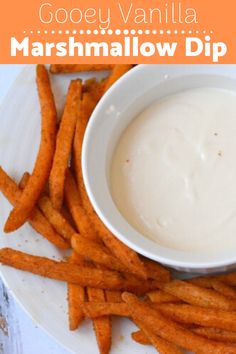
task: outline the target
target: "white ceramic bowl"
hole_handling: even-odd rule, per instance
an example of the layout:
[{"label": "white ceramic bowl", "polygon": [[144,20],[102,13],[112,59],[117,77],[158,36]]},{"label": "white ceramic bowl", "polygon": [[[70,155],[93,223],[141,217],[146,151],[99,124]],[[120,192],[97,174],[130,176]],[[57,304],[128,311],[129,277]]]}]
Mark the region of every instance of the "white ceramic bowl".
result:
[{"label": "white ceramic bowl", "polygon": [[163,247],[144,236],[132,227],[121,214],[113,201],[110,191],[109,182],[110,166],[112,155],[120,136],[131,120],[154,101],[171,94],[188,89],[199,87],[218,87],[236,90],[236,65],[138,65],[117,82],[105,95],[97,106],[89,122],[84,141],[82,159],[83,174],[87,191],[91,201],[97,213],[105,224],[117,238],[136,251],[147,257],[179,270],[206,273],[226,270],[236,266],[236,250],[219,254],[210,255],[177,251],[173,249]]}]

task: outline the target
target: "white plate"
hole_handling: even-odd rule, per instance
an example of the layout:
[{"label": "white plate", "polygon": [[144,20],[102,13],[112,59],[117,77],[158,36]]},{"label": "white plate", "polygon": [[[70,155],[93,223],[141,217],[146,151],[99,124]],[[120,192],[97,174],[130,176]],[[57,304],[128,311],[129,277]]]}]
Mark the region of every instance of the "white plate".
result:
[{"label": "white plate", "polygon": [[[66,284],[33,275],[4,266],[0,266],[0,273],[10,292],[34,321],[58,341],[64,347],[73,353],[85,354],[98,353],[96,341],[92,328],[91,322],[85,321],[77,331],[70,333],[68,326],[66,292]],[[0,109],[0,165],[12,176],[18,180],[24,171],[31,171],[37,151],[40,135],[40,112],[35,81],[35,66],[27,66],[18,77],[2,105]],[[12,234],[5,235],[2,230],[11,207],[1,193],[0,198],[0,247],[10,247],[36,255],[59,259],[64,255],[34,231],[30,226],[26,225]],[[145,347],[135,343],[130,339],[130,334],[135,328],[130,321],[116,318],[113,322],[113,342],[111,354],[144,353],[156,353],[152,347]],[[53,76],[53,85],[59,112],[61,112],[65,98],[66,89],[70,79],[77,75]]]}]

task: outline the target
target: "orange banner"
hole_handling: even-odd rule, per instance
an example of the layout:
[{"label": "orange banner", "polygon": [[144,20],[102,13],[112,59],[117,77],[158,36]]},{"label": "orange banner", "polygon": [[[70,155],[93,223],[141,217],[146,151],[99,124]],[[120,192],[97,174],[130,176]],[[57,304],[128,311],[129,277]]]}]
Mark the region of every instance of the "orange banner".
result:
[{"label": "orange banner", "polygon": [[137,0],[133,1],[127,0],[70,0],[12,1],[1,1],[0,10],[0,19],[2,28],[0,42],[0,63],[101,63],[236,63],[236,28],[235,24],[236,4],[235,0],[216,1],[210,0],[189,0],[175,1]]}]

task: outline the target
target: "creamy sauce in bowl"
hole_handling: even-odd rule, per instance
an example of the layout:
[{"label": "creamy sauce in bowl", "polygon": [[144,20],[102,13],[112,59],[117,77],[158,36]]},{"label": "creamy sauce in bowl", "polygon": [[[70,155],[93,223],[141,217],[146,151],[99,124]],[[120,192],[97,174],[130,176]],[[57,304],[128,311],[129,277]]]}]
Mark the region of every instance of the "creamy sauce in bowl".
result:
[{"label": "creamy sauce in bowl", "polygon": [[161,245],[170,248],[187,252],[214,253],[224,250],[231,250],[236,247],[236,92],[214,88],[201,88],[182,92],[165,98],[154,103],[133,120],[123,133],[118,143],[113,156],[111,170],[111,190],[113,198],[119,210],[129,223],[141,233]]}]

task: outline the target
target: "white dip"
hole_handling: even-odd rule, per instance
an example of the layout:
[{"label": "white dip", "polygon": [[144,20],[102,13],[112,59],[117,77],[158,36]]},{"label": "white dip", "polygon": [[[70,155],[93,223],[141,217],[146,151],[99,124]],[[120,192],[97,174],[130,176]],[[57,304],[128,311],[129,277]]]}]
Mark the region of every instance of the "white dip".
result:
[{"label": "white dip", "polygon": [[135,118],[123,133],[117,146],[113,158],[111,172],[111,185],[113,198],[120,211],[130,224],[140,232],[161,245],[183,251],[214,252],[236,249],[236,92],[213,88],[200,88],[179,93],[156,102]]}]

